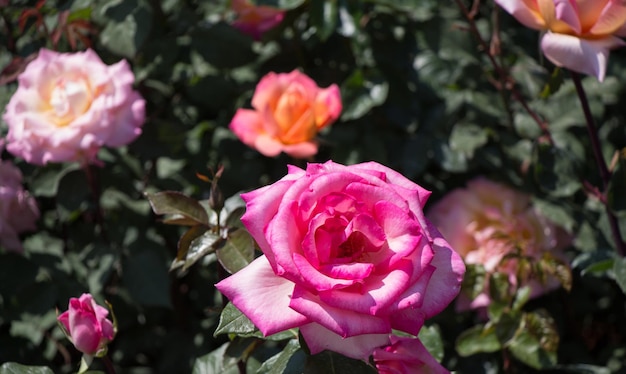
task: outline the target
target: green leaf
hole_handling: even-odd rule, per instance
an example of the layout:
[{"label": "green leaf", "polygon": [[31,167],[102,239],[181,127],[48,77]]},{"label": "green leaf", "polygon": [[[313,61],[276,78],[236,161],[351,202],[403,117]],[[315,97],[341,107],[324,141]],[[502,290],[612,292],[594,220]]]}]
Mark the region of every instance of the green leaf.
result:
[{"label": "green leaf", "polygon": [[346,80],[342,88],[344,106],[341,117],[342,121],[353,120],[363,117],[374,107],[381,105],[387,98],[389,87],[388,83],[384,79],[382,75],[376,74],[372,76],[365,76],[362,70],[355,70],[353,74]]},{"label": "green leaf", "polygon": [[540,94],[541,99],[547,99],[558,91],[563,83],[564,79],[563,78],[563,73],[561,68],[556,67],[550,77]]},{"label": "green leaf", "polygon": [[486,272],[483,266],[474,264],[468,264],[466,267],[466,271],[462,283],[462,292],[466,294],[469,298],[473,300],[480,294],[485,291]]},{"label": "green leaf", "polygon": [[52,197],[57,194],[59,183],[64,176],[69,173],[76,170],[80,170],[80,166],[76,163],[72,163],[62,169],[59,169],[58,165],[51,165],[35,169],[30,179],[30,191],[35,196]]},{"label": "green leaf", "polygon": [[228,365],[225,364],[224,359],[225,353],[230,343],[225,343],[217,349],[206,355],[200,357],[196,359],[192,370],[192,374],[240,374],[236,363]]},{"label": "green leaf", "polygon": [[441,337],[441,333],[437,325],[433,325],[431,326],[423,326],[418,334],[418,338],[434,358],[440,363],[443,358],[444,354],[444,350],[443,341]]},{"label": "green leaf", "polygon": [[490,327],[479,325],[477,325],[463,332],[456,340],[456,349],[460,356],[469,356],[478,353],[482,353],[495,352],[501,350],[502,346],[495,332],[495,327]]},{"label": "green leaf", "polygon": [[321,373],[328,374],[376,374],[377,370],[362,360],[358,360],[346,357],[337,353],[326,350],[318,354],[307,356],[303,374],[317,374]]},{"label": "green leaf", "polygon": [[279,353],[271,357],[266,361],[262,365],[256,372],[258,374],[270,374],[301,373],[304,366],[305,358],[305,354],[300,348],[298,339],[290,339],[284,349]]},{"label": "green leaf", "polygon": [[20,364],[13,362],[6,362],[0,366],[0,374],[52,374],[54,373],[50,368],[42,366],[29,366]]},{"label": "green leaf", "polygon": [[453,129],[449,139],[450,148],[454,151],[463,153],[469,157],[473,157],[475,151],[487,143],[488,139],[488,135],[485,127],[480,126],[473,124],[468,124],[458,123]]},{"label": "green leaf", "polygon": [[255,325],[238,309],[230,301],[224,308],[221,313],[218,325],[214,333],[214,337],[221,334],[237,334],[237,335],[254,333],[257,329]]},{"label": "green leaf", "polygon": [[243,229],[237,229],[229,234],[227,239],[225,245],[217,250],[217,256],[220,263],[230,274],[233,274],[246,266],[254,260],[255,243],[253,239],[247,231]]},{"label": "green leaf", "polygon": [[335,31],[338,21],[338,9],[337,0],[320,0],[318,1],[313,1],[310,6],[311,6],[310,11],[311,23],[316,29],[316,34],[323,42]]},{"label": "green leaf", "polygon": [[152,10],[143,0],[118,0],[109,2],[100,9],[99,16],[103,17],[107,20],[106,25],[100,34],[100,41],[104,47],[115,54],[131,59],[135,57],[149,36],[152,26]]},{"label": "green leaf", "polygon": [[511,287],[508,274],[506,274],[497,272],[492,274],[489,278],[489,295],[492,301],[503,301],[505,302],[511,299],[512,296],[510,291]]},{"label": "green leaf", "polygon": [[626,294],[626,258],[620,258],[615,260],[613,267],[613,271],[615,279],[617,283],[620,287],[622,291]]},{"label": "green leaf", "polygon": [[201,259],[207,255],[214,252],[222,241],[222,238],[218,235],[209,230],[203,234],[192,240],[191,244],[189,246],[188,253],[183,266],[182,269],[183,272],[187,270],[194,264]]},{"label": "green leaf", "polygon": [[591,264],[586,267],[581,271],[581,275],[591,274],[594,275],[605,275],[609,271],[613,269],[615,264],[616,260],[612,258],[610,259],[602,260]]},{"label": "green leaf", "polygon": [[155,214],[162,214],[181,215],[204,225],[209,225],[208,215],[205,209],[201,206],[199,202],[178,192],[172,191],[163,191],[165,192],[149,193],[145,193],[146,198],[148,199]]},{"label": "green leaf", "polygon": [[555,326],[554,321],[546,312],[539,310],[539,311],[524,314],[517,334],[507,343],[507,347],[516,358],[527,365],[536,369],[543,369],[551,367],[555,365],[557,361],[557,353],[559,342],[559,336]]},{"label": "green leaf", "polygon": [[206,226],[202,225],[196,225],[189,228],[181,237],[178,242],[177,248],[177,252],[176,261],[180,261],[184,260],[187,256],[191,243],[197,238],[210,229]]},{"label": "green leaf", "polygon": [[270,6],[281,9],[291,9],[295,8],[299,6],[305,2],[305,0],[252,0],[251,2],[257,5],[263,5]]},{"label": "green leaf", "polygon": [[610,179],[607,192],[607,202],[610,209],[617,213],[626,212],[626,193],[623,192],[626,191],[626,155],[623,153],[620,157],[619,162]]},{"label": "green leaf", "polygon": [[555,197],[562,197],[571,196],[581,188],[579,172],[579,165],[575,156],[570,152],[564,149],[553,146],[549,144],[536,144],[533,154],[534,176],[541,189]]}]

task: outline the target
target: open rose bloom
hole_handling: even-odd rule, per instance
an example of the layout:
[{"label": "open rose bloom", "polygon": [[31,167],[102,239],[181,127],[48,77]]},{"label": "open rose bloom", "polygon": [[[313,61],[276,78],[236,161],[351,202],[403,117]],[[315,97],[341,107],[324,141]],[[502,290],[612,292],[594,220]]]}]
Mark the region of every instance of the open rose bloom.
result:
[{"label": "open rose bloom", "polygon": [[546,31],[541,40],[541,48],[546,57],[555,65],[567,68],[577,72],[595,76],[601,81],[604,79],[610,49],[626,45],[624,41],[618,37],[626,36],[626,3],[622,0],[495,0],[499,5],[527,27]]},{"label": "open rose bloom", "polygon": [[264,33],[278,25],[284,18],[285,11],[269,6],[256,6],[248,0],[232,0],[231,7],[236,14],[236,18],[233,22],[233,26],[257,40],[259,40]]},{"label": "open rose bloom", "polygon": [[22,174],[19,169],[9,162],[0,160],[0,246],[10,251],[19,252],[23,250],[19,237],[19,233],[36,230],[36,221],[39,217],[39,211],[35,199],[22,187]]},{"label": "open rose bloom", "polygon": [[435,228],[424,217],[422,210],[430,193],[393,170],[374,162],[345,166],[330,161],[323,164],[309,164],[305,170],[291,166],[287,175],[275,183],[242,195],[247,209],[242,221],[265,254],[215,286],[267,336],[298,326],[312,354],[328,349],[353,358],[367,359],[375,348],[390,344],[390,335],[393,329],[417,335],[425,320],[441,312],[458,294],[465,268],[462,260]]},{"label": "open rose bloom", "polygon": [[[464,259],[466,264],[482,265],[487,273],[500,272],[508,274],[511,284],[516,284],[516,259],[503,260],[506,255],[515,253],[517,249],[522,250],[520,254],[538,260],[547,251],[557,258],[563,257],[562,250],[571,242],[571,238],[559,227],[544,217],[531,206],[529,196],[498,183],[480,177],[468,182],[467,188],[453,190],[429,209],[428,217]],[[458,297],[457,309],[477,308],[486,306],[491,302],[486,290],[473,300],[468,300],[464,297]],[[537,296],[559,285],[555,278],[544,284],[534,281],[529,284],[533,296]]]},{"label": "open rose bloom", "polygon": [[18,77],[19,86],[7,106],[3,117],[9,127],[7,150],[33,164],[43,165],[49,162],[64,162],[69,161],[90,162],[95,160],[97,151],[104,146],[115,147],[128,144],[140,134],[144,119],[144,101],[138,93],[133,90],[134,76],[125,60],[110,66],[104,64],[93,50],[75,53],[59,53],[42,48],[37,56]]},{"label": "open rose bloom", "polygon": [[84,294],[77,298],[71,298],[69,302],[68,310],[58,316],[58,320],[62,325],[77,350],[89,356],[98,355],[106,352],[107,345],[115,337],[115,329],[112,322],[106,317],[109,313],[107,309],[97,304],[91,294]]},{"label": "open rose bloom", "polygon": [[246,109],[239,109],[230,123],[230,128],[242,142],[267,156],[275,156],[283,152],[298,158],[306,158],[317,154],[318,144],[314,141],[318,131],[332,123],[339,117],[342,107],[339,88],[334,84],[324,89],[320,88],[312,79],[296,70],[289,73],[270,73],[263,77],[256,87],[252,100],[254,110]]}]

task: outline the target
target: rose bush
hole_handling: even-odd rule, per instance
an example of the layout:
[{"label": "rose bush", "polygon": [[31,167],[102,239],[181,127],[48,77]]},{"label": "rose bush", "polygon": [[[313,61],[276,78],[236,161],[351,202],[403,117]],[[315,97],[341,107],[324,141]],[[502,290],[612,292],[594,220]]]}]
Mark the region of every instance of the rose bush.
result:
[{"label": "rose bush", "polygon": [[574,71],[595,76],[601,81],[604,79],[610,49],[626,45],[618,36],[626,36],[626,2],[619,0],[542,0],[537,1],[525,0],[495,0],[499,5],[527,27],[546,31],[541,40],[541,48],[546,57],[557,66],[565,67]]},{"label": "rose bush", "polygon": [[[520,255],[539,260],[546,251],[558,258],[563,256],[562,251],[572,240],[565,231],[539,213],[531,204],[530,196],[512,189],[504,185],[480,177],[468,182],[467,188],[453,190],[432,206],[426,215],[448,240],[451,245],[463,258],[466,264],[482,265],[487,273],[498,271],[508,274],[510,283],[516,284],[517,261],[512,259],[503,260],[506,255],[514,254],[519,249]],[[485,290],[472,301],[460,296],[456,305],[460,309],[484,307],[491,302],[485,284]],[[529,284],[532,288],[532,295],[537,296],[559,285],[554,278],[545,285],[532,280]]]},{"label": "rose bush", "polygon": [[9,127],[7,150],[30,163],[41,165],[51,162],[62,162],[71,161],[90,162],[95,160],[97,151],[103,146],[117,147],[127,144],[139,136],[144,120],[144,99],[132,88],[134,76],[127,62],[123,60],[111,66],[105,65],[93,50],[75,53],[59,53],[42,48],[37,56],[18,77],[19,86],[7,106],[3,117]]},{"label": "rose bush", "polygon": [[411,374],[415,373],[434,374],[445,374],[450,372],[434,359],[419,339],[406,337],[400,337],[391,335],[391,344],[385,347],[377,348],[373,353],[374,362],[379,374]]},{"label": "rose bush", "polygon": [[88,355],[95,355],[106,350],[107,344],[112,341],[115,335],[115,329],[112,322],[107,317],[108,313],[107,309],[97,304],[91,294],[83,294],[78,298],[71,298],[69,302],[68,310],[58,316],[58,320],[62,325],[74,345],[76,349]]},{"label": "rose bush", "polygon": [[422,210],[430,193],[393,170],[374,162],[345,166],[330,161],[323,164],[309,164],[305,170],[291,166],[288,174],[276,183],[242,195],[247,209],[241,220],[257,242],[264,254],[240,271],[218,283],[216,287],[266,335],[298,326],[312,354],[328,349],[354,358],[365,359],[377,347],[389,344],[392,328],[416,335],[426,319],[442,311],[458,293],[465,268],[462,260],[435,228],[424,217]]},{"label": "rose bush", "polygon": [[22,187],[22,174],[20,170],[9,162],[0,160],[0,246],[8,250],[18,252],[22,252],[22,246],[18,234],[28,231],[32,231],[36,229],[36,221],[39,217],[39,211],[35,199]]},{"label": "rose bush", "polygon": [[285,11],[269,6],[256,6],[247,0],[232,0],[231,5],[231,9],[236,13],[236,18],[233,22],[232,25],[244,33],[249,35],[257,40],[261,39],[263,34],[277,25],[283,20]]},{"label": "rose bush", "polygon": [[335,121],[339,117],[342,107],[340,92],[338,87],[334,84],[324,89],[319,88],[313,80],[301,72],[295,70],[290,73],[270,73],[263,77],[256,87],[252,100],[254,110],[246,109],[238,109],[230,124],[230,129],[240,138],[242,142],[267,156],[275,156],[282,152],[298,158],[305,158],[316,154],[318,146],[314,139],[318,131]]}]

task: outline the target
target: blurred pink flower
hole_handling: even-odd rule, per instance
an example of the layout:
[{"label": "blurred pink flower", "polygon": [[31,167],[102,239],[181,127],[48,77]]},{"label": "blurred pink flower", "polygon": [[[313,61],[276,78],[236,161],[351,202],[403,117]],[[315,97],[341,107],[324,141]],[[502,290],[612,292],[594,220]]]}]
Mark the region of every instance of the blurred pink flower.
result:
[{"label": "blurred pink flower", "polygon": [[283,152],[298,158],[307,158],[317,153],[318,146],[314,139],[318,131],[332,123],[339,117],[342,107],[340,92],[338,87],[334,84],[324,89],[319,88],[313,80],[301,72],[295,70],[290,73],[270,73],[263,77],[256,87],[252,100],[254,110],[246,109],[239,109],[230,123],[230,129],[240,138],[242,142],[267,156],[275,156]]},{"label": "blurred pink flower", "polygon": [[108,343],[115,337],[115,330],[112,322],[106,318],[109,313],[107,309],[97,304],[91,294],[84,294],[77,298],[71,298],[69,302],[68,310],[58,316],[58,320],[63,326],[76,349],[85,354],[93,356],[105,350]]},{"label": "blurred pink flower", "polygon": [[22,252],[22,246],[18,234],[28,231],[32,231],[36,229],[36,221],[39,217],[39,210],[35,200],[28,192],[23,189],[22,182],[22,174],[19,169],[9,162],[0,160],[0,247],[4,247],[8,250],[18,252]]},{"label": "blurred pink flower", "polygon": [[439,233],[424,217],[422,210],[430,193],[393,170],[374,162],[346,166],[329,161],[323,164],[309,164],[305,170],[290,165],[288,174],[278,182],[241,195],[246,203],[246,212],[241,219],[264,253],[245,268],[218,283],[216,287],[266,335],[298,327],[312,354],[328,349],[353,358],[367,359],[375,348],[389,344],[392,328],[417,335],[425,320],[441,312],[458,294],[465,267],[462,260]]},{"label": "blurred pink flower", "polygon": [[[468,182],[467,188],[453,190],[432,206],[427,215],[430,220],[441,232],[455,250],[463,257],[466,264],[482,265],[489,274],[497,271],[509,274],[511,284],[516,284],[516,261],[513,259],[500,263],[507,254],[513,254],[517,248],[521,249],[521,254],[538,260],[546,251],[558,258],[563,257],[562,250],[571,242],[571,238],[562,229],[546,218],[531,206],[530,196],[514,190],[504,185],[480,177]],[[472,301],[460,296],[456,303],[458,309],[485,307],[491,302],[486,291]],[[559,285],[553,278],[552,282],[543,285],[535,281],[531,282],[532,296],[537,296]]]},{"label": "blurred pink flower", "polygon": [[373,353],[374,362],[379,374],[414,374],[418,373],[429,374],[445,374],[450,372],[447,369],[440,365],[425,347],[419,339],[392,335],[390,345],[376,349]]},{"label": "blurred pink flower", "polygon": [[3,117],[9,126],[7,150],[30,163],[41,165],[51,162],[64,162],[69,161],[90,162],[95,161],[97,151],[103,146],[117,147],[130,143],[140,134],[144,119],[144,99],[132,88],[134,76],[125,60],[110,66],[104,64],[93,50],[75,53],[59,53],[42,48],[37,56],[18,77],[19,86],[7,106]]},{"label": "blurred pink flower", "polygon": [[541,40],[541,48],[546,57],[554,64],[581,73],[596,76],[600,82],[604,79],[610,49],[626,45],[618,36],[626,36],[626,3],[622,0],[495,0],[499,5],[527,27],[546,31]]},{"label": "blurred pink flower", "polygon": [[248,0],[232,0],[231,7],[235,13],[237,18],[233,21],[232,25],[244,33],[249,35],[256,40],[260,40],[263,34],[277,25],[284,19],[285,11],[269,6],[257,6],[253,4]]}]

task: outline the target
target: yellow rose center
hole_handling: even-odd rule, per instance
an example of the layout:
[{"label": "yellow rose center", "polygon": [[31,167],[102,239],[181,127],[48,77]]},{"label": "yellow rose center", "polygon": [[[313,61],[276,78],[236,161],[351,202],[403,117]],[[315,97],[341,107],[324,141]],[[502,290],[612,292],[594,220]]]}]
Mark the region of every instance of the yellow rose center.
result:
[{"label": "yellow rose center", "polygon": [[61,127],[67,125],[77,117],[86,112],[90,105],[92,100],[92,93],[89,85],[83,78],[73,79],[59,78],[55,84],[51,92],[49,103],[51,107],[51,117],[56,124]]}]

